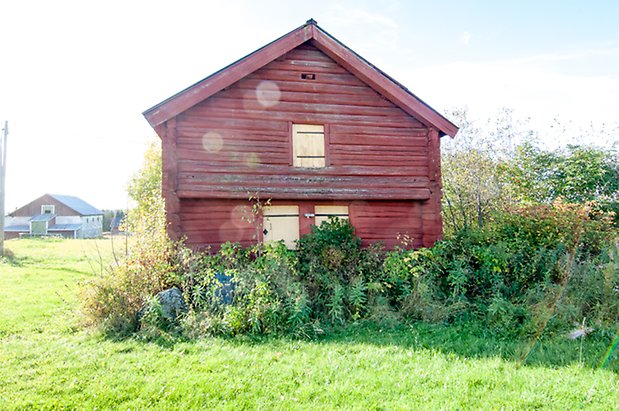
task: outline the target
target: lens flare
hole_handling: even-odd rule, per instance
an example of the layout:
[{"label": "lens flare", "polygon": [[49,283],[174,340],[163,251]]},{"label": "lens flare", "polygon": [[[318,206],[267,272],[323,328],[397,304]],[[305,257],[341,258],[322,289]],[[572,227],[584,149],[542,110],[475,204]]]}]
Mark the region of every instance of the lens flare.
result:
[{"label": "lens flare", "polygon": [[238,227],[231,221],[225,221],[219,228],[219,232],[220,238],[225,239],[231,242],[239,242],[243,240],[243,230]]},{"label": "lens flare", "polygon": [[245,159],[245,166],[253,168],[258,166],[260,162],[260,158],[258,154],[256,153],[248,153]]},{"label": "lens flare", "polygon": [[258,85],[256,89],[256,97],[258,101],[262,106],[266,108],[271,107],[278,104],[281,97],[281,92],[278,86],[275,82],[271,81],[265,80]]},{"label": "lens flare", "polygon": [[605,354],[600,364],[600,369],[604,368],[608,363],[613,353],[617,348],[619,345],[619,333],[617,333],[613,342],[609,347],[609,348]]},{"label": "lens flare", "polygon": [[216,153],[222,150],[224,144],[222,136],[218,133],[213,131],[209,131],[203,135],[202,139],[202,143],[204,150],[210,153]]},{"label": "lens flare", "polygon": [[231,214],[231,220],[233,225],[238,228],[244,228],[251,227],[256,217],[252,212],[252,208],[248,205],[237,205],[232,209]]}]

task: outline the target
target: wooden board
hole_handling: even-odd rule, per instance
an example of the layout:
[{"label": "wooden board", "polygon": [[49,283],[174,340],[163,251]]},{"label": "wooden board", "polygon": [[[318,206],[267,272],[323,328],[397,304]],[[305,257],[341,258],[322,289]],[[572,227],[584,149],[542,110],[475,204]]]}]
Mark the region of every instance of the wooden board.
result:
[{"label": "wooden board", "polygon": [[[428,187],[410,186],[420,179],[428,179],[429,167],[428,128],[362,82],[317,48],[306,44],[287,53],[281,58],[254,72],[176,117],[176,142],[177,192],[180,197],[225,198],[228,191],[231,198],[242,198],[257,192],[275,199],[327,198],[332,199],[425,199],[429,197]],[[295,161],[293,137],[298,126],[303,124],[321,128],[325,136],[306,140],[297,149],[324,158]],[[303,73],[316,75],[313,80],[301,79]],[[338,179],[337,176],[351,176],[352,171],[358,178]],[[263,175],[274,175],[274,180],[258,179]],[[325,173],[334,177],[314,178]]]},{"label": "wooden board", "polygon": [[[272,206],[264,210],[266,227],[270,231],[275,228],[275,233],[267,233],[266,240],[272,239],[269,235],[281,238],[289,238],[288,244],[292,246],[294,239],[310,232],[311,226],[321,222],[321,216],[315,214],[327,214],[333,212],[343,214],[347,207],[350,222],[355,228],[355,232],[362,240],[362,245],[366,246],[374,242],[381,241],[389,249],[402,244],[405,236],[412,240],[412,245],[416,247],[427,246],[440,237],[440,227],[436,227],[436,219],[425,219],[422,214],[427,209],[428,201],[364,201],[334,202],[313,200],[309,201],[273,201]],[[212,247],[215,252],[225,241],[240,242],[244,247],[253,244],[260,240],[262,227],[259,219],[252,221],[251,203],[247,200],[181,199],[181,225],[183,234],[187,236],[186,244],[194,248]],[[286,229],[281,233],[277,223],[275,215],[284,215]]]},{"label": "wooden board", "polygon": [[[262,199],[271,198],[273,206],[293,206],[292,215],[279,218],[266,214],[264,222],[270,225],[266,237],[286,237],[289,245],[300,235],[309,233],[311,226],[320,223],[333,207],[347,207],[349,218],[365,245],[380,240],[391,249],[408,236],[416,247],[432,245],[441,235],[440,204],[440,142],[438,129],[429,127],[378,93],[318,48],[305,44],[290,51],[280,58],[253,72],[175,117],[176,123],[167,128],[172,138],[164,140],[164,185],[169,213],[175,233],[187,235],[188,244],[203,247],[209,245],[216,248],[225,241],[238,241],[245,245],[254,243],[264,236],[254,223],[250,224],[239,217],[239,210],[247,210],[249,196],[258,193]],[[323,135],[295,147],[293,137],[300,125],[312,126]],[[323,157],[320,163],[294,164],[297,150]],[[313,75],[312,79],[302,78],[303,73]]]},{"label": "wooden board", "polygon": [[349,219],[349,211],[347,205],[316,205],[314,208],[314,212],[315,216],[314,219],[317,226],[328,220],[332,216],[342,219]]},{"label": "wooden board", "polygon": [[278,206],[268,206],[263,209],[263,241],[266,242],[283,240],[285,245],[290,249],[296,249],[296,242],[299,238],[299,206],[295,205],[280,205]]},{"label": "wooden board", "polygon": [[324,125],[292,124],[293,166],[307,168],[325,168],[325,129]]}]

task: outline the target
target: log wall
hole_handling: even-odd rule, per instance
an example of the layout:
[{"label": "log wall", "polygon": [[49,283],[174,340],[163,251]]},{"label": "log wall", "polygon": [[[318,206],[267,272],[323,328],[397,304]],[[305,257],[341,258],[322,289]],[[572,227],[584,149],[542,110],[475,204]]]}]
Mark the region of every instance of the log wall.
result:
[{"label": "log wall", "polygon": [[[299,205],[299,223],[300,235],[308,234],[315,223],[315,217],[305,217],[304,214],[313,214],[315,205],[335,204],[348,206],[350,223],[355,227],[355,232],[362,240],[363,247],[375,242],[383,242],[388,249],[401,244],[405,236],[412,240],[412,245],[416,247],[424,246],[424,231],[422,215],[424,203],[417,201],[360,201],[342,202],[282,200],[272,202],[272,205]],[[253,214],[250,202],[245,200],[199,199],[186,199],[181,201],[181,230],[186,237],[186,244],[197,249],[209,247],[216,251],[226,241],[239,242],[244,246],[248,246],[262,239],[260,221],[260,217]]]},{"label": "log wall", "polygon": [[[247,198],[249,193],[260,192],[264,197],[306,199],[319,197],[330,199],[426,199],[430,197],[428,171],[428,128],[384,98],[313,46],[303,45],[179,115],[175,120],[178,198]],[[290,137],[292,123],[326,125],[326,147],[327,167],[320,169],[293,168]],[[313,80],[302,79],[303,73],[315,75]]]},{"label": "log wall", "polygon": [[[366,245],[381,240],[390,248],[399,243],[397,236],[405,234],[413,238],[415,246],[431,246],[441,235],[440,204],[440,141],[437,130],[426,126],[375,91],[312,45],[307,42],[163,124],[164,186],[170,234],[175,239],[184,234],[192,247],[217,246],[226,241],[238,241],[247,246],[256,240],[256,229],[241,217],[248,214],[248,196],[258,194],[264,199],[271,198],[274,203],[299,204],[301,215],[324,201],[349,205],[351,222]],[[308,169],[292,167],[291,129],[293,123],[325,125],[325,167]],[[303,218],[299,221],[301,234],[308,232],[312,222]]]}]

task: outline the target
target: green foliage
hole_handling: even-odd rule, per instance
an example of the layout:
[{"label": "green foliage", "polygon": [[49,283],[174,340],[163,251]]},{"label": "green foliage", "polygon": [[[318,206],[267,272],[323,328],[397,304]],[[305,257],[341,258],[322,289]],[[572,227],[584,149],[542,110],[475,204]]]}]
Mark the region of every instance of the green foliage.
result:
[{"label": "green foliage", "polygon": [[450,117],[461,127],[455,139],[443,139],[441,150],[443,189],[443,212],[444,232],[451,233],[476,227],[481,229],[489,220],[494,211],[505,207],[512,203],[511,185],[507,172],[509,162],[513,155],[513,146],[523,141],[527,141],[534,134],[525,122],[514,120],[512,111],[504,108],[498,112],[494,119],[482,127],[470,119],[466,109],[457,109],[451,112]]},{"label": "green foliage", "polygon": [[[224,244],[217,254],[199,254],[183,248],[180,253],[183,257],[178,259],[179,274],[178,281],[192,310],[183,322],[188,335],[288,334],[306,338],[320,334],[329,329],[372,317],[377,323],[382,321],[375,314],[393,312],[384,279],[382,246],[374,246],[362,250],[360,239],[354,235],[354,230],[348,221],[332,218],[299,240],[297,251],[288,250],[281,241],[244,248],[236,244]],[[225,302],[221,296],[226,286],[232,297]],[[216,278],[228,278],[228,286]]]},{"label": "green foliage", "polygon": [[572,203],[583,203],[591,200],[614,202],[619,201],[619,155],[616,150],[576,145],[569,145],[565,149],[552,151],[544,150],[529,143],[517,148],[515,157],[510,165],[510,177],[514,187],[515,194],[523,200],[531,202],[550,203],[560,198]]},{"label": "green foliage", "polygon": [[153,142],[146,152],[142,168],[132,177],[128,187],[128,194],[136,202],[136,206],[130,210],[124,222],[125,228],[132,233],[131,247],[128,254],[116,260],[116,264],[106,268],[83,284],[81,295],[81,309],[87,324],[99,326],[104,331],[123,335],[134,331],[137,326],[137,313],[150,297],[172,284],[177,270],[174,258],[174,248],[166,233],[165,207],[161,193],[161,157],[159,148]]},{"label": "green foliage", "polygon": [[361,252],[361,241],[354,233],[354,229],[348,220],[342,220],[333,217],[319,226],[314,226],[310,235],[303,236],[298,243],[299,268],[301,281],[306,284],[309,298],[314,316],[322,321],[334,324],[343,324],[359,311],[360,305],[359,295],[355,297],[355,303],[352,302],[348,291],[354,282],[359,287],[357,278],[359,271],[357,264],[360,260]]},{"label": "green foliage", "polygon": [[[434,273],[432,299],[448,306],[459,303],[467,307],[469,313],[487,322],[494,330],[506,333],[533,333],[555,312],[553,327],[565,329],[584,317],[595,320],[599,326],[612,327],[619,315],[610,287],[619,282],[619,270],[612,271],[610,261],[617,235],[608,217],[599,213],[590,214],[588,206],[560,203],[549,206],[536,206],[522,207],[497,216],[482,230],[461,231],[451,238],[438,243],[431,251],[434,263],[425,265]],[[598,290],[607,290],[603,300]],[[456,314],[451,306],[449,310],[454,319]],[[592,291],[595,283],[600,287]]]},{"label": "green foliage", "polygon": [[174,265],[170,262],[170,246],[162,245],[147,252],[143,247],[139,247],[139,252],[133,251],[116,265],[111,266],[98,275],[88,279],[82,285],[82,290],[80,294],[81,303],[81,310],[88,325],[97,325],[104,330],[117,334],[125,335],[135,330],[137,326],[137,313],[147,300],[158,292],[168,287],[171,283],[175,269]]},{"label": "green foliage", "polygon": [[[554,150],[541,149],[534,141],[536,134],[528,128],[528,123],[515,120],[511,110],[503,109],[483,127],[469,119],[466,109],[458,109],[449,114],[461,128],[456,139],[442,139],[443,219],[445,232],[449,234],[475,227],[482,228],[496,212],[522,203],[535,204],[550,204],[560,198],[567,202],[582,204],[595,199],[600,210],[619,212],[619,155],[616,146],[602,148],[576,144]],[[561,129],[559,137],[564,141],[571,132],[576,141],[582,141],[583,137],[595,135],[597,140],[602,139],[597,133],[608,134],[608,138],[616,138],[612,132],[591,130],[570,130],[558,124],[554,130]],[[619,216],[615,213],[615,224],[619,226]]]},{"label": "green foliage", "polygon": [[[279,334],[288,333],[301,336],[309,336],[312,332],[310,325],[309,301],[303,285],[297,279],[296,267],[297,263],[294,252],[287,249],[282,242],[277,242],[244,249],[237,244],[224,243],[219,253],[212,255],[195,253],[186,249],[181,250],[185,260],[180,264],[179,286],[183,291],[192,311],[185,321],[185,327],[193,333],[202,334]],[[222,282],[219,278],[227,278],[228,282]],[[199,329],[205,326],[209,329]],[[202,317],[202,321],[195,320]]]},{"label": "green foliage", "polygon": [[599,210],[613,213],[615,227],[619,225],[619,153],[614,149],[603,149],[595,147],[576,145],[569,145],[566,149],[552,151],[544,150],[531,144],[525,144],[517,148],[516,154],[510,164],[507,171],[512,185],[515,198],[523,202],[548,204],[560,199],[573,203],[583,204],[595,200],[595,207]]},{"label": "green foliage", "polygon": [[[244,248],[237,244],[224,244],[218,253],[197,253],[179,244],[148,255],[142,248],[138,259],[115,269],[113,275],[90,290],[99,290],[89,298],[91,309],[107,329],[122,333],[135,327],[135,314],[149,297],[163,288],[174,285],[180,288],[190,309],[176,331],[186,336],[227,335],[292,335],[305,338],[365,320],[392,326],[407,318],[433,322],[484,322],[493,333],[533,335],[543,327],[563,331],[585,317],[602,328],[612,327],[619,314],[619,304],[615,303],[619,272],[616,268],[617,251],[612,248],[617,235],[608,215],[588,205],[576,205],[558,201],[551,205],[526,206],[495,214],[484,227],[460,231],[429,249],[410,250],[399,248],[386,253],[378,244],[364,249],[349,222],[333,218],[299,240],[297,250],[288,250],[281,241]],[[158,323],[157,310],[147,305],[151,312],[142,323],[142,333],[160,339],[154,329],[170,332],[169,324]]]},{"label": "green foliage", "polygon": [[133,210],[139,213],[146,209],[152,209],[153,204],[147,200],[157,196],[161,197],[162,169],[162,159],[160,146],[155,142],[151,142],[145,153],[142,167],[131,178],[127,187],[127,192],[129,196],[138,206]]}]

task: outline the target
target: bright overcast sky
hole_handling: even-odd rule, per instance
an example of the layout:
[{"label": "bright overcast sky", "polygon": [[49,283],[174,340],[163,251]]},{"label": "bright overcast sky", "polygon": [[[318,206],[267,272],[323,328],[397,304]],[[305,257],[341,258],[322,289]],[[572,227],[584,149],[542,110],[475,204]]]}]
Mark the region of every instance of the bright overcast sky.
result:
[{"label": "bright overcast sky", "polygon": [[486,118],[502,106],[513,108],[518,116],[532,117],[532,124],[547,124],[554,116],[583,123],[617,123],[619,108],[619,1],[410,1],[264,1],[74,1],[3,1],[0,5],[0,121],[9,120],[9,133],[6,210],[11,211],[45,193],[77,195],[99,208],[123,208],[127,204],[125,189],[129,176],[140,167],[143,152],[154,133],[140,113],[153,105],[297,27],[313,16],[322,28],[393,77],[440,112],[455,106],[468,106],[472,115]]}]

